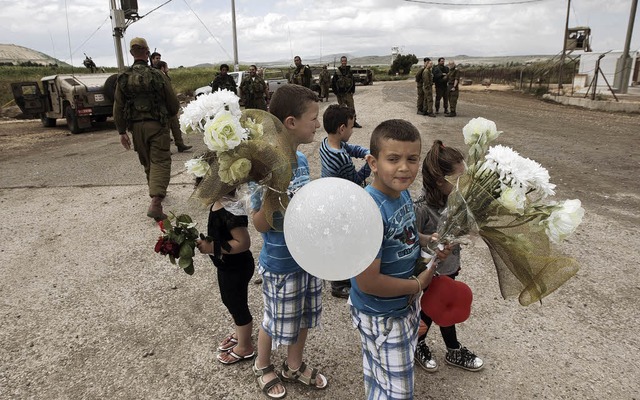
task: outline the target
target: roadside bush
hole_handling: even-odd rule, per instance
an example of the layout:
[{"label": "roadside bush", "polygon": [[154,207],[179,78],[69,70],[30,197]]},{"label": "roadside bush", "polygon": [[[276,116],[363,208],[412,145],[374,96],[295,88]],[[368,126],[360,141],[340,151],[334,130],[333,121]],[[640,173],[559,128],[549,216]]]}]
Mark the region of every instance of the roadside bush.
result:
[{"label": "roadside bush", "polygon": [[397,73],[401,75],[405,75],[410,74],[411,68],[414,64],[418,63],[418,58],[413,54],[409,54],[407,55],[398,55],[394,60],[389,71],[389,75],[394,75]]}]

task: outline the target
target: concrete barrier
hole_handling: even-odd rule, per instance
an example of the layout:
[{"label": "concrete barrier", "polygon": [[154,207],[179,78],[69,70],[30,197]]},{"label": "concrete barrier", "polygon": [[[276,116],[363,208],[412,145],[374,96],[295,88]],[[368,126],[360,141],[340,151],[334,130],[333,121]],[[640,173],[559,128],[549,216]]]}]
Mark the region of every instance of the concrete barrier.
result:
[{"label": "concrete barrier", "polygon": [[543,99],[562,104],[576,106],[589,109],[613,112],[640,113],[640,102],[620,100],[619,102],[606,100],[592,100],[587,98],[583,98],[563,96],[548,94],[543,95]]}]

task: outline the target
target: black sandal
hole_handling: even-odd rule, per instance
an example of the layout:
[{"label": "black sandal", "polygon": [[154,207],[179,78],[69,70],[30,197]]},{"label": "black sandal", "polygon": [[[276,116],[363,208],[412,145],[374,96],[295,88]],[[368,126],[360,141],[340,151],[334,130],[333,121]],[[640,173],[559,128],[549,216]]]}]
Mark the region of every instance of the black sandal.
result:
[{"label": "black sandal", "polygon": [[[274,371],[274,365],[270,364],[263,368],[257,368],[254,362],[253,371],[261,390],[268,398],[273,399],[283,399],[286,395],[286,388],[282,383],[280,377],[276,373],[276,377],[269,381],[265,383],[262,379],[264,375]],[[277,394],[273,394],[269,393],[272,388],[280,383],[285,390],[281,393]]]}]

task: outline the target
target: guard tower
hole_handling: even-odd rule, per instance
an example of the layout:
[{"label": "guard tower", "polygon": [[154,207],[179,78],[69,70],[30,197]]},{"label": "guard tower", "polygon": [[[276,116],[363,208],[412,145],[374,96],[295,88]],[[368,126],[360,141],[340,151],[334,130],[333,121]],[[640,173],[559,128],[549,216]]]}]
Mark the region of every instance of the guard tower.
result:
[{"label": "guard tower", "polygon": [[567,52],[578,51],[591,52],[590,37],[591,31],[589,27],[579,26],[580,27],[568,28],[567,31],[565,47]]}]

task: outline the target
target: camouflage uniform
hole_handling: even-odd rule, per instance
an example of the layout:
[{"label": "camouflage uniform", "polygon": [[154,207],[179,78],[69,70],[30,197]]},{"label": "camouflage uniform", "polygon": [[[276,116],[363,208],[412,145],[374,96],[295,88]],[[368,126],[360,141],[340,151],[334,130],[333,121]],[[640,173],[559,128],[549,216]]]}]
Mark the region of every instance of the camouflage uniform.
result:
[{"label": "camouflage uniform", "polygon": [[355,111],[355,107],[353,99],[353,94],[355,91],[355,82],[349,66],[344,67],[340,66],[335,72],[332,79],[332,88],[337,97],[338,103],[341,105],[345,105],[351,108]]},{"label": "camouflage uniform", "polygon": [[170,118],[176,115],[179,109],[179,103],[168,79],[163,73],[158,70],[150,68],[145,61],[137,60],[132,66],[118,77],[113,108],[114,122],[119,133],[125,133],[128,129],[132,134],[133,146],[146,173],[150,197],[165,197],[170,178],[171,163],[170,142],[170,136],[168,124]]},{"label": "camouflage uniform", "polygon": [[417,109],[418,113],[422,113],[425,111],[424,108],[424,95],[423,84],[422,86],[423,79],[422,75],[424,71],[425,67],[421,67],[418,71],[415,76],[415,80],[417,85]]},{"label": "camouflage uniform", "polygon": [[448,77],[448,88],[449,104],[450,108],[449,109],[451,116],[456,116],[456,111],[457,103],[459,95],[459,71],[455,66],[450,69]]},{"label": "camouflage uniform", "polygon": [[218,74],[211,83],[212,91],[213,92],[224,89],[234,92],[232,93],[237,93],[237,85],[235,81],[231,75],[227,74]]},{"label": "camouflage uniform", "polygon": [[264,80],[258,76],[252,77],[250,76],[243,80],[240,86],[241,97],[242,97],[246,109],[256,109],[267,110],[267,104],[266,106],[265,96],[267,92],[267,86]]},{"label": "camouflage uniform", "polygon": [[320,99],[324,99],[323,98],[328,100],[329,94],[329,90],[331,82],[331,77],[328,71],[328,70],[323,68],[319,75],[319,84],[321,91]]},{"label": "camouflage uniform", "polygon": [[443,106],[445,113],[448,112],[449,103],[448,105],[447,76],[449,69],[447,66],[436,64],[432,69],[435,87],[436,89],[435,108],[438,113],[440,106],[440,99],[444,100],[443,101]]},{"label": "camouflage uniform", "polygon": [[433,96],[433,76],[431,68],[424,68],[422,75],[422,85],[424,100],[422,108],[423,108],[423,112],[427,113],[427,115],[432,115],[434,110],[433,109],[433,103],[434,105]]},{"label": "camouflage uniform", "polygon": [[310,88],[311,85],[312,75],[310,68],[306,65],[301,65],[295,69],[291,75],[289,79],[289,83],[294,84],[301,85]]}]

